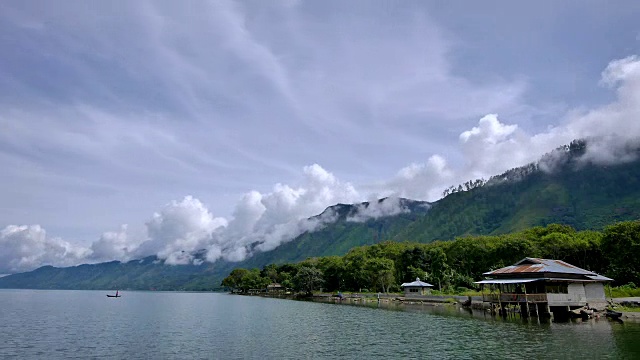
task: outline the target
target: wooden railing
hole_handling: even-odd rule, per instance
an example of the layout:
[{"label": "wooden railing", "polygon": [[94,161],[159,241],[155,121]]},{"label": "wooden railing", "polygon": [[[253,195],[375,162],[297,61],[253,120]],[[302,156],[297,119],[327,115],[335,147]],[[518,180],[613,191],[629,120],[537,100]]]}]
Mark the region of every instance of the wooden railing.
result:
[{"label": "wooden railing", "polygon": [[501,302],[527,302],[532,303],[543,302],[547,302],[547,294],[535,294],[509,293],[504,293],[500,294],[483,294],[483,302],[492,302],[496,303]]}]

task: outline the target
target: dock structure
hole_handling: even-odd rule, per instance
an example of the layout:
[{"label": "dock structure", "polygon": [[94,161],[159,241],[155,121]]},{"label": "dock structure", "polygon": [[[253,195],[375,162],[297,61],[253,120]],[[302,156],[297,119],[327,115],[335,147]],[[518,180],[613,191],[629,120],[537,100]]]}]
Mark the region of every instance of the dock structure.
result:
[{"label": "dock structure", "polygon": [[476,282],[482,286],[482,292],[483,302],[489,303],[491,309],[502,315],[506,315],[509,309],[517,310],[524,318],[532,315],[537,317],[552,316],[563,316],[576,309],[585,308],[603,310],[607,306],[604,289],[604,283],[613,280],[596,273],[575,266],[560,260],[533,258],[525,258],[515,264],[484,273],[486,279]]}]

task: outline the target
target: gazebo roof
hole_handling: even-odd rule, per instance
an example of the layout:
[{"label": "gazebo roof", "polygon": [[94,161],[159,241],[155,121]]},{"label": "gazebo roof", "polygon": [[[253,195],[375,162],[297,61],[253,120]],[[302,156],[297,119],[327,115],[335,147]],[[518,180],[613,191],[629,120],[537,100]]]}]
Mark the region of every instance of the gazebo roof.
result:
[{"label": "gazebo roof", "polygon": [[420,278],[416,278],[416,281],[408,283],[405,283],[401,284],[401,287],[432,287],[434,286],[430,284],[425,282],[420,281]]}]

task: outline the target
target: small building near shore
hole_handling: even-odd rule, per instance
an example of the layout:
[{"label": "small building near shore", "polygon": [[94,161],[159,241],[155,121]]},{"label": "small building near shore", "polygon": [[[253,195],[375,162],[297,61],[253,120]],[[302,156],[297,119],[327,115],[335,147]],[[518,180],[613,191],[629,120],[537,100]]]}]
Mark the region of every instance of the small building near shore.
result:
[{"label": "small building near shore", "polygon": [[406,283],[401,284],[401,286],[404,290],[405,296],[418,295],[428,295],[430,292],[433,285],[421,281],[419,277],[414,282]]},{"label": "small building near shore", "polygon": [[266,291],[269,294],[282,294],[286,292],[286,288],[282,285],[278,283],[272,283],[268,285],[267,284]]},{"label": "small building near shore", "polygon": [[613,280],[596,273],[572,265],[560,260],[533,258],[525,258],[513,265],[487,272],[483,274],[487,279],[475,283],[483,287],[483,301],[502,307],[506,305],[519,305],[522,309],[522,313],[539,312],[547,313],[571,310],[587,306],[598,309],[603,309],[607,306],[604,289],[604,284]]}]

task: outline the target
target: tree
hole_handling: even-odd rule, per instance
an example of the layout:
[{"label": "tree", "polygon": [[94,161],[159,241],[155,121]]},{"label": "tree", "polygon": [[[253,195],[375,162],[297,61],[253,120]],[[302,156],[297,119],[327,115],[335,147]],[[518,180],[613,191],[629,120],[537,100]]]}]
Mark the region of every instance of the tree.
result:
[{"label": "tree", "polygon": [[449,276],[449,266],[447,262],[447,258],[446,254],[442,248],[438,247],[429,249],[429,254],[431,262],[430,273],[431,278],[437,281],[438,283],[439,290],[442,290],[442,282],[444,281],[445,285],[449,284],[448,283]]},{"label": "tree", "polygon": [[426,282],[427,280],[426,271],[420,268],[412,266],[408,266],[405,278],[405,281],[410,282],[411,282],[417,279],[415,278],[420,278],[425,280]]},{"label": "tree", "polygon": [[291,274],[287,272],[282,272],[281,274],[280,272],[278,279],[279,283],[287,289],[293,288],[295,286],[294,285]]},{"label": "tree", "polygon": [[241,288],[242,280],[249,272],[249,270],[242,268],[236,268],[222,281],[221,285],[232,289],[232,291],[236,289]]},{"label": "tree", "polygon": [[269,264],[271,265],[266,265],[261,272],[261,276],[267,278],[268,278],[273,282],[277,282],[278,274],[278,272],[277,265],[273,264]]},{"label": "tree", "polygon": [[314,289],[323,283],[322,272],[317,268],[313,266],[301,266],[298,271],[294,278],[294,283],[297,289],[304,291],[308,294],[312,293]]},{"label": "tree", "polygon": [[318,262],[318,266],[323,274],[324,284],[328,291],[342,290],[343,284],[346,277],[344,263],[342,257],[336,256],[330,256],[328,257],[320,258]]},{"label": "tree", "polygon": [[346,288],[354,290],[361,289],[367,286],[367,278],[364,269],[364,264],[367,258],[364,247],[361,247],[350,250],[343,258],[345,269],[346,281]]},{"label": "tree", "polygon": [[250,289],[261,289],[265,288],[270,282],[269,278],[265,278],[260,275],[260,270],[256,269],[252,269],[242,277],[241,281],[241,285],[240,285],[244,292],[246,292]]},{"label": "tree", "polygon": [[382,258],[370,258],[365,261],[364,268],[366,274],[373,289],[381,288],[384,293],[388,292],[389,288],[393,283],[395,278],[394,276],[395,268],[393,260]]},{"label": "tree", "polygon": [[567,234],[563,233],[554,232],[549,234],[542,237],[540,243],[542,250],[543,257],[553,259],[564,260],[567,253],[567,249],[571,248],[573,237]]},{"label": "tree", "polygon": [[609,262],[609,271],[606,273],[613,278],[619,284],[624,284],[632,282],[636,284],[640,283],[640,250],[640,221],[631,221],[627,222],[622,222],[605,228],[601,242],[601,246],[603,253],[607,258]]}]

